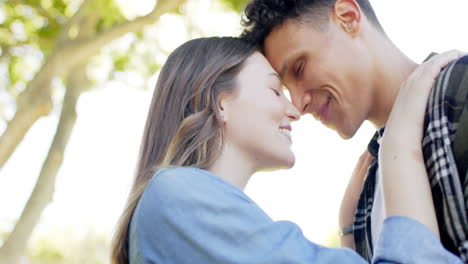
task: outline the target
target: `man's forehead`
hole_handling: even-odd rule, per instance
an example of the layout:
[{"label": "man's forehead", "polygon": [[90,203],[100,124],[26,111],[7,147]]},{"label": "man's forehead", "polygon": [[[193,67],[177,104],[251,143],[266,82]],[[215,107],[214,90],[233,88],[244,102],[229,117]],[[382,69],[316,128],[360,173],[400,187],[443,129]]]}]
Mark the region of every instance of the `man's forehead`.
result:
[{"label": "man's forehead", "polygon": [[264,54],[266,58],[271,65],[278,74],[281,80],[284,80],[286,73],[290,67],[296,57],[297,52],[292,49],[288,47],[277,47],[273,44],[271,48]]},{"label": "man's forehead", "polygon": [[279,73],[281,72],[282,65],[286,62],[287,53],[285,51],[288,47],[287,48],[287,43],[285,43],[279,39],[275,38],[275,35],[271,34],[266,38],[266,39],[264,43],[264,52],[263,50],[264,55],[269,62],[275,70]]},{"label": "man's forehead", "polygon": [[272,31],[265,39],[263,47],[263,52],[265,56],[272,65],[275,70],[282,76],[283,76],[290,63],[292,58],[298,53],[297,49],[299,46],[297,42],[299,41],[298,38],[302,32],[291,32],[295,30],[290,28],[289,23],[281,26]]}]

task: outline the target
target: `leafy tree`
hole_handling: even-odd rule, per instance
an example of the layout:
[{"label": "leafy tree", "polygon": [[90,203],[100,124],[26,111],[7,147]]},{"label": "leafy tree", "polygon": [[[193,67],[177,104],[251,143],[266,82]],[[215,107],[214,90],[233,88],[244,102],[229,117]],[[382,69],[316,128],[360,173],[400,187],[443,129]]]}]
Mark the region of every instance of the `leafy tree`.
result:
[{"label": "leafy tree", "polygon": [[[0,248],[0,263],[16,264],[24,256],[32,233],[39,221],[42,213],[52,199],[57,174],[64,159],[64,153],[77,118],[76,105],[81,95],[95,86],[95,82],[89,76],[88,69],[93,59],[104,53],[102,49],[122,37],[130,35],[134,40],[127,50],[109,52],[114,62],[109,73],[109,79],[116,78],[117,74],[135,67],[133,61],[137,58],[145,63],[145,68],[134,68],[144,75],[149,76],[160,68],[160,62],[147,59],[153,57],[141,53],[137,43],[144,38],[144,27],[155,24],[162,15],[169,13],[186,14],[183,7],[188,0],[157,0],[153,8],[148,14],[131,19],[126,18],[117,3],[113,0],[0,0],[0,76],[6,76],[0,79],[0,99],[0,171],[34,123],[42,117],[49,115],[54,108],[60,109],[60,117],[56,130],[51,132],[53,140],[32,193],[12,231],[5,235]],[[219,0],[230,10],[241,12],[248,0]],[[60,259],[61,253],[50,253],[47,257]]]},{"label": "leafy tree", "polygon": [[[132,19],[126,18],[114,0],[0,0],[0,73],[7,78],[0,78],[0,96],[0,170],[8,160],[26,134],[38,119],[50,114],[54,108],[60,109],[60,118],[56,130],[51,132],[53,140],[41,169],[34,189],[22,213],[11,232],[4,236],[5,240],[0,249],[0,263],[17,263],[25,253],[31,235],[38,222],[43,211],[52,200],[56,177],[64,158],[64,153],[77,118],[76,105],[81,95],[85,92],[93,89],[94,85],[87,70],[94,57],[103,53],[102,49],[123,36],[131,34],[135,40],[125,52],[113,51],[113,66],[109,74],[109,79],[116,78],[116,73],[126,71],[132,68],[135,54],[145,63],[145,67],[135,69],[148,76],[159,69],[161,63],[147,59],[153,57],[138,52],[137,44],[144,36],[143,31],[145,27],[156,23],[162,15],[173,12],[184,16],[183,5],[189,0],[157,0],[153,8],[148,14]],[[228,10],[241,11],[248,0],[222,0]],[[51,253],[50,258],[61,258],[60,253]]]},{"label": "leafy tree", "polygon": [[[145,26],[155,23],[163,14],[176,10],[187,0],[159,0],[149,14],[130,20],[125,18],[119,8],[113,0],[92,1],[88,0],[79,1],[73,0],[9,0],[1,3],[0,9],[3,19],[0,29],[1,66],[7,77],[2,84],[5,89],[2,95],[10,99],[1,102],[0,112],[6,127],[0,138],[0,167],[3,166],[28,131],[38,119],[49,114],[56,103],[61,107],[60,120],[47,156],[42,167],[35,187],[17,223],[5,240],[0,250],[0,263],[17,263],[24,254],[31,234],[38,222],[43,211],[52,199],[53,195],[56,175],[63,161],[63,154],[73,129],[76,119],[76,104],[81,94],[92,87],[86,73],[86,67],[90,58],[100,53],[101,48],[130,32],[141,32]],[[54,102],[54,85],[52,85],[55,80],[61,80],[65,87],[65,95]],[[34,59],[37,55],[42,58],[39,63],[34,64]],[[122,60],[116,64],[124,67]]]}]

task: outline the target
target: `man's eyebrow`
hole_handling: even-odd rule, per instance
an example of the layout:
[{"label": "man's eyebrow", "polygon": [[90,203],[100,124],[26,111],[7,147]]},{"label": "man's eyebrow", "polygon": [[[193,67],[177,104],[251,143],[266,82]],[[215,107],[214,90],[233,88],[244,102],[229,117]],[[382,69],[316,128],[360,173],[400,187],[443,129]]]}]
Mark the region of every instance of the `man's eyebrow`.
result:
[{"label": "man's eyebrow", "polygon": [[289,65],[291,62],[291,60],[285,60],[287,61],[283,64],[283,68],[282,66],[280,73],[279,71],[279,76],[281,80],[283,80],[287,70],[288,70],[289,66]]}]

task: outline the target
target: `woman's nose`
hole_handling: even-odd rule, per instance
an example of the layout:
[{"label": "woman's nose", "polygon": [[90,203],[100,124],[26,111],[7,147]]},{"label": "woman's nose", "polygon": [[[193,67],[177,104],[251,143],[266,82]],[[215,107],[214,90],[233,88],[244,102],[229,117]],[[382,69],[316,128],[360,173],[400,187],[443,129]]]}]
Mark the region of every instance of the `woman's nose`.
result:
[{"label": "woman's nose", "polygon": [[301,115],[301,114],[298,110],[292,103],[288,102],[287,111],[286,109],[286,114],[290,120],[291,119],[292,121],[296,121],[300,119]]}]

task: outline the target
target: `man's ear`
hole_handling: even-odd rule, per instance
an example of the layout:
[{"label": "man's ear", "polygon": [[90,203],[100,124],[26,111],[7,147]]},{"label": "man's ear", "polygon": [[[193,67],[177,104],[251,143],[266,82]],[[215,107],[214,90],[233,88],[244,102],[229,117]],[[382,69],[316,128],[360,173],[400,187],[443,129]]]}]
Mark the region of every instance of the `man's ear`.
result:
[{"label": "man's ear", "polygon": [[353,37],[357,35],[360,30],[361,24],[362,12],[356,0],[338,0],[335,4],[333,10],[333,17],[336,22],[340,25],[342,29]]}]

